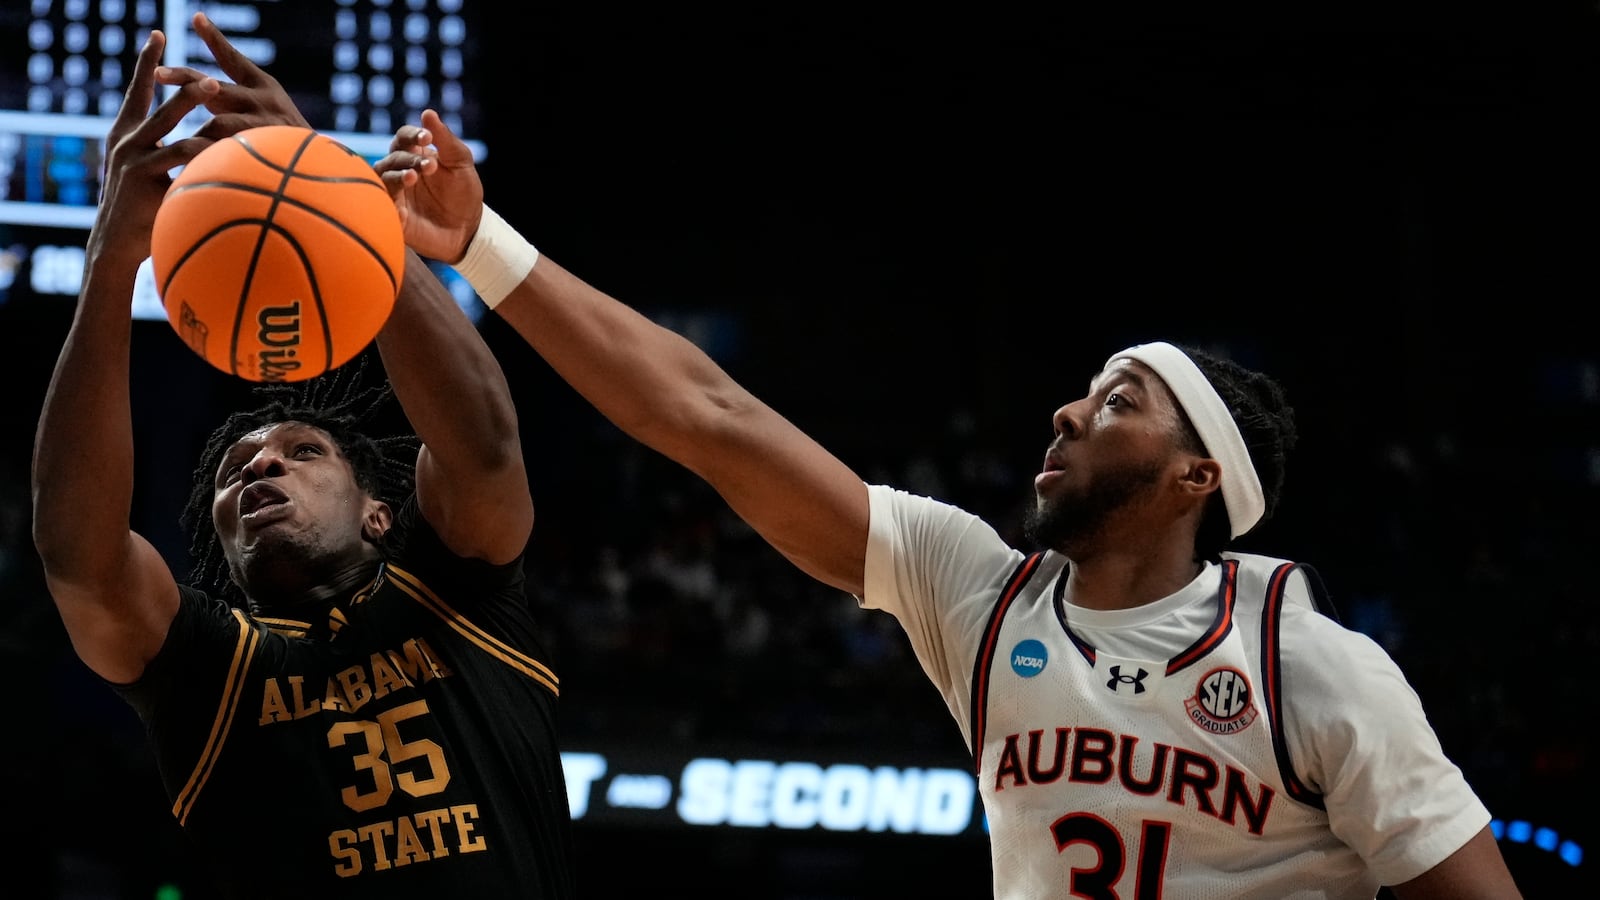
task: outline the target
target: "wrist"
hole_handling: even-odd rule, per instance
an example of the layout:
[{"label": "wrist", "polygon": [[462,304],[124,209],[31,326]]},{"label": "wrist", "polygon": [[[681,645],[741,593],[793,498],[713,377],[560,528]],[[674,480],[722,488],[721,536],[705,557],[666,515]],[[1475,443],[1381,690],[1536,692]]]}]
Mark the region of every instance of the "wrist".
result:
[{"label": "wrist", "polygon": [[458,274],[465,278],[486,305],[493,309],[523,280],[538,260],[538,250],[488,206],[484,204],[480,223],[461,260],[453,265]]}]

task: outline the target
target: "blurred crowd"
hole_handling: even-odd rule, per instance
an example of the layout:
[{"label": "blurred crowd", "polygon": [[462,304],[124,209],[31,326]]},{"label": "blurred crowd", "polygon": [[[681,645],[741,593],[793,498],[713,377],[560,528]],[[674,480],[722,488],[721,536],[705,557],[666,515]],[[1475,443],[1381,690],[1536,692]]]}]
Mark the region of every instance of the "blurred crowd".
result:
[{"label": "blurred crowd", "polygon": [[[1600,387],[1592,360],[1564,367],[1542,413],[1546,429],[1536,442],[1507,422],[1463,418],[1454,428],[1432,424],[1325,449],[1291,466],[1289,499],[1258,550],[1311,562],[1323,575],[1346,622],[1383,643],[1410,675],[1444,743],[1497,815],[1556,829],[1565,840],[1594,841],[1587,813],[1600,798],[1591,778],[1589,662],[1600,655],[1600,618],[1582,562],[1599,547],[1600,465],[1589,448],[1600,444]],[[734,744],[797,754],[850,753],[960,765],[964,759],[958,730],[917,665],[895,621],[799,574],[697,479],[595,419],[563,437],[578,465],[531,464],[541,517],[528,558],[533,596],[562,673],[565,728],[571,743],[631,741],[686,747]],[[8,688],[7,740],[0,741],[16,810],[0,839],[18,866],[72,871],[75,882],[123,879],[175,840],[147,751],[130,712],[74,658],[47,595],[30,540],[25,441],[13,441],[0,459],[0,680]],[[956,409],[912,444],[879,446],[850,460],[865,478],[950,500],[983,516],[1021,546],[1021,515],[1043,440],[1018,449],[1015,436],[989,437],[974,412]]]}]

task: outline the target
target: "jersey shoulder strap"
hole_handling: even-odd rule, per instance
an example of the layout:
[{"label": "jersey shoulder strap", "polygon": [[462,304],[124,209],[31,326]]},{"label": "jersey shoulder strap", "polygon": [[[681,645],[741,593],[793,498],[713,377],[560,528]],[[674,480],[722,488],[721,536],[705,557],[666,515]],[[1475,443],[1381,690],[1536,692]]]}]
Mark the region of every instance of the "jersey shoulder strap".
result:
[{"label": "jersey shoulder strap", "polygon": [[[1223,560],[1238,560],[1239,598],[1246,601],[1265,597],[1275,591],[1281,591],[1283,605],[1301,605],[1315,610],[1338,622],[1342,622],[1331,596],[1319,572],[1308,564],[1266,555],[1231,551],[1222,553]],[[1281,579],[1281,586],[1273,583]]]},{"label": "jersey shoulder strap", "polygon": [[1285,728],[1286,686],[1282,681],[1281,621],[1283,610],[1291,606],[1300,606],[1316,611],[1338,622],[1338,617],[1321,578],[1311,566],[1261,554],[1225,553],[1223,558],[1238,560],[1237,604],[1248,607],[1259,616],[1258,632],[1253,643],[1259,656],[1260,698],[1267,713],[1276,764],[1287,794],[1296,801],[1318,809],[1325,809],[1323,795],[1298,776],[1290,751],[1290,744]]},{"label": "jersey shoulder strap", "polygon": [[981,773],[981,762],[986,726],[986,715],[991,669],[995,662],[999,634],[1006,615],[1014,601],[1036,575],[1047,581],[1065,567],[1065,559],[1057,554],[1046,551],[1037,551],[1028,555],[1018,564],[1004,583],[992,606],[975,659],[970,700],[971,717],[969,722],[970,746],[976,775]]}]

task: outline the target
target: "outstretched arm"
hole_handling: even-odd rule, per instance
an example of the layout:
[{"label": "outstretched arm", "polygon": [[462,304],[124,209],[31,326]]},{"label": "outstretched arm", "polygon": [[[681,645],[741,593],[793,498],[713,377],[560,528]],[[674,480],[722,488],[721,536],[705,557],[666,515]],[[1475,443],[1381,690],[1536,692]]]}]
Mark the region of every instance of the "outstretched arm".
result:
[{"label": "outstretched arm", "polygon": [[[476,275],[513,286],[494,308],[567,382],[624,432],[700,475],[775,548],[812,577],[842,590],[858,594],[863,587],[868,511],[866,486],[845,464],[740,385],[693,343],[595,288],[545,257],[528,270],[505,269]],[[459,263],[481,224],[483,191],[469,150],[431,110],[423,115],[422,128],[407,126],[398,132],[393,152],[378,165],[400,206],[409,245],[428,257]]]},{"label": "outstretched arm", "polygon": [[108,155],[100,205],[86,244],[84,281],[75,314],[50,382],[36,434],[32,470],[34,513],[33,534],[49,587],[77,653],[90,668],[110,681],[127,682],[137,678],[162,644],[177,607],[177,584],[163,558],[148,542],[128,529],[133,489],[133,445],[129,393],[131,302],[137,268],[149,254],[153,219],[170,181],[168,171],[191,160],[209,141],[194,137],[163,145],[162,140],[196,105],[218,89],[217,82],[197,74],[152,112],[156,65],[165,46],[165,34],[156,30],[139,54],[123,104],[107,136]]}]

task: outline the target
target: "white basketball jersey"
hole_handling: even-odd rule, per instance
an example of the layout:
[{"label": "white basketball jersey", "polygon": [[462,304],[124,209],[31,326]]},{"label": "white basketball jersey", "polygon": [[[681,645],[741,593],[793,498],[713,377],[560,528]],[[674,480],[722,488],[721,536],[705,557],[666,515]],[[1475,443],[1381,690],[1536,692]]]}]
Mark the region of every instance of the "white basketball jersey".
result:
[{"label": "white basketball jersey", "polygon": [[1026,557],[996,602],[975,663],[970,731],[991,836],[997,895],[1004,898],[1073,897],[1130,900],[1215,900],[1374,897],[1379,885],[1358,855],[1331,833],[1321,797],[1295,777],[1284,740],[1278,645],[1284,605],[1322,603],[1316,573],[1287,561],[1246,554],[1226,554],[1214,618],[1186,649],[1169,659],[1123,659],[1100,652],[1072,628],[1071,608],[1063,599],[1065,559],[1051,552]]}]

